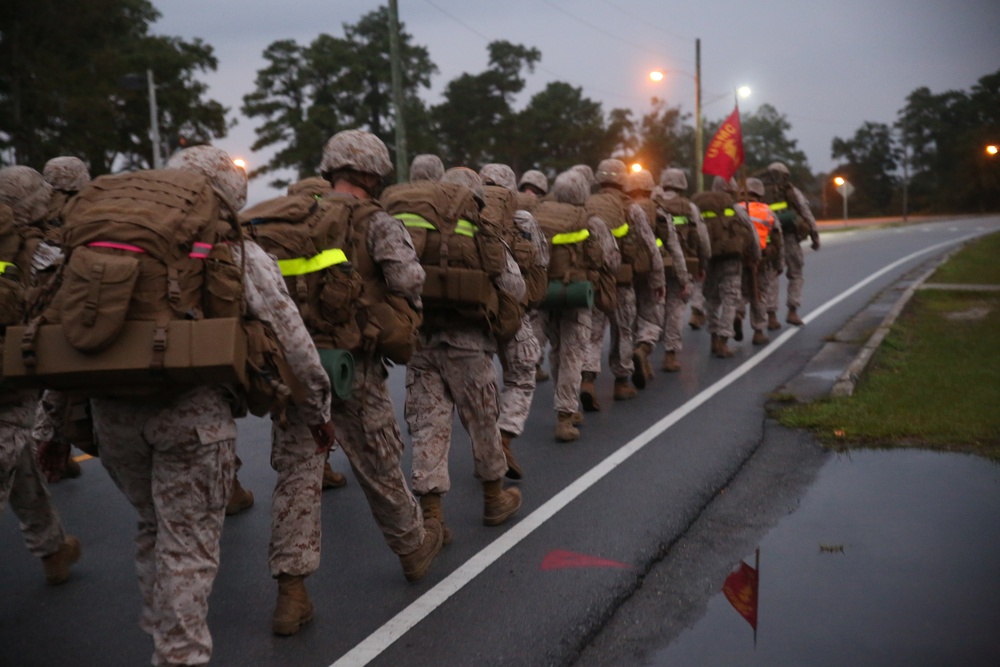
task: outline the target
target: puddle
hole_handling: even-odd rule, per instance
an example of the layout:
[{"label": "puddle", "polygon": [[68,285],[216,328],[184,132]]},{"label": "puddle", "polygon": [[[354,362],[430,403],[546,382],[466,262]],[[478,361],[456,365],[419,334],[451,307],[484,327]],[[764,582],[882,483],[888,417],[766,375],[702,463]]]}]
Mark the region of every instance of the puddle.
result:
[{"label": "puddle", "polygon": [[904,665],[908,667],[951,665],[1000,666],[1000,466],[972,456],[916,451],[892,452],[867,451],[836,458],[826,465],[796,511],[783,518],[760,542],[759,553],[749,552],[718,587],[703,616],[644,664],[653,666],[781,666]]}]

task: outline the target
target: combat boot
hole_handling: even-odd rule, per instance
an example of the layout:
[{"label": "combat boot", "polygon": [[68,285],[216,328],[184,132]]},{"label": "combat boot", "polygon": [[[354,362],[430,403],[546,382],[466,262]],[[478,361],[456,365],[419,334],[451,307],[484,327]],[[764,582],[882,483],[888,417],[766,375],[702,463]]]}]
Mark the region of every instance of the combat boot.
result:
[{"label": "combat boot", "polygon": [[575,426],[581,426],[584,422],[584,416],[582,412],[578,411],[572,413],[571,423]]},{"label": "combat boot", "polygon": [[296,634],[301,626],[312,620],[314,609],[304,584],[305,575],[291,575],[282,573],[278,575],[278,596],[272,623],[272,630],[274,634],[284,636]]},{"label": "combat boot", "polygon": [[781,328],[781,324],[778,320],[774,311],[768,311],[768,321],[767,326],[768,330],[777,330]]},{"label": "combat boot", "polygon": [[692,308],[689,324],[690,328],[697,330],[701,329],[705,324],[705,315],[703,311],[697,308]]},{"label": "combat boot", "polygon": [[620,378],[616,378],[614,384],[613,399],[617,401],[624,400],[628,400],[634,398],[637,394],[637,390],[631,386],[627,377]]},{"label": "combat boot", "polygon": [[787,315],[786,322],[795,326],[802,326],[804,323],[797,313],[796,307],[789,306]]},{"label": "combat boot", "polygon": [[597,373],[585,371],[582,374],[582,380],[580,390],[580,396],[581,402],[585,411],[598,411],[601,409],[597,397],[595,383]]},{"label": "combat boot", "polygon": [[408,581],[413,582],[417,581],[426,575],[434,559],[441,550],[443,543],[443,536],[444,530],[442,525],[437,519],[424,519],[425,536],[419,547],[411,553],[399,556],[405,577]]},{"label": "combat boot", "polygon": [[346,476],[339,472],[333,470],[331,465],[328,460],[324,465],[322,486],[323,490],[344,487],[347,483]]},{"label": "combat boot", "polygon": [[57,481],[60,481],[64,479],[74,479],[80,477],[82,470],[80,463],[71,456],[67,458],[65,467],[59,474]]},{"label": "combat boot", "polygon": [[442,544],[447,545],[451,543],[453,538],[452,533],[446,524],[444,520],[441,494],[433,493],[429,493],[419,496],[419,500],[425,525],[427,521],[431,520],[435,521],[440,525],[442,533]]},{"label": "combat boot", "polygon": [[508,469],[505,476],[510,479],[519,480],[522,478],[522,469],[513,454],[510,447],[511,441],[515,438],[514,434],[501,430],[501,443],[504,455],[507,463]]},{"label": "combat boot", "polygon": [[711,335],[711,341],[710,356],[717,356],[718,350],[718,340],[719,338],[717,334],[713,333]]},{"label": "combat boot", "polygon": [[225,509],[225,514],[228,516],[237,514],[253,506],[254,502],[254,497],[251,491],[245,489],[240,483],[238,477],[234,477],[233,486],[231,495]]},{"label": "combat boot", "polygon": [[540,365],[536,365],[535,378],[536,382],[543,382],[549,380],[550,376]]},{"label": "combat boot", "polygon": [[517,512],[521,505],[522,499],[520,490],[516,488],[503,489],[502,480],[486,481],[482,482],[484,495],[484,506],[483,523],[488,526],[495,526],[503,524]]},{"label": "combat boot", "polygon": [[558,421],[555,431],[555,439],[561,442],[572,442],[580,438],[580,432],[573,423],[575,413],[563,412],[559,412],[557,416]]},{"label": "combat boot", "polygon": [[721,358],[731,358],[735,353],[727,346],[728,337],[717,336],[717,345],[714,352],[714,356]]},{"label": "combat boot", "polygon": [[743,318],[740,316],[736,316],[734,320],[734,340],[738,342],[742,341],[744,336],[743,333]]},{"label": "combat boot", "polygon": [[672,350],[665,351],[662,366],[662,370],[665,372],[676,372],[680,371],[680,365],[676,357],[676,352]]},{"label": "combat boot", "polygon": [[759,345],[765,345],[770,342],[770,338],[761,330],[754,329],[754,333],[752,339],[752,344],[756,346]]},{"label": "combat boot", "polygon": [[41,558],[46,580],[49,585],[56,585],[64,583],[69,577],[72,564],[78,561],[81,555],[81,543],[76,536],[67,535],[57,550],[53,553]]},{"label": "combat boot", "polygon": [[652,351],[652,345],[647,342],[638,344],[633,353],[633,358],[634,368],[632,376],[632,381],[635,387],[639,389],[644,389],[648,380],[652,378],[652,369],[650,364],[649,357]]}]

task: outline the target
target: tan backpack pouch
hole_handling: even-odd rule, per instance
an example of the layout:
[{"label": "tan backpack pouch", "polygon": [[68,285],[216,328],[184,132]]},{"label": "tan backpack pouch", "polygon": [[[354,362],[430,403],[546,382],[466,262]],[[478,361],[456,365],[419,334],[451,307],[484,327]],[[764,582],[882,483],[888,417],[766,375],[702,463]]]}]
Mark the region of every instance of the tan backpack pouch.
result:
[{"label": "tan backpack pouch", "polygon": [[234,263],[231,248],[225,244],[215,244],[205,262],[205,274],[204,307],[206,316],[213,318],[226,318],[239,317],[241,312],[243,288],[241,267]]},{"label": "tan backpack pouch", "polygon": [[131,254],[119,255],[99,252],[87,247],[80,247],[73,252],[68,263],[62,288],[63,298],[60,311],[60,318],[67,341],[78,351],[92,353],[99,352],[112,344],[123,328],[138,276],[139,259]]},{"label": "tan backpack pouch", "polygon": [[421,314],[412,308],[405,298],[388,292],[381,301],[367,307],[368,324],[375,328],[376,349],[393,363],[404,364],[408,362],[416,348],[419,328],[422,321]]},{"label": "tan backpack pouch", "polygon": [[20,282],[4,275],[0,275],[0,327],[20,323],[23,315],[25,299],[24,290]]}]

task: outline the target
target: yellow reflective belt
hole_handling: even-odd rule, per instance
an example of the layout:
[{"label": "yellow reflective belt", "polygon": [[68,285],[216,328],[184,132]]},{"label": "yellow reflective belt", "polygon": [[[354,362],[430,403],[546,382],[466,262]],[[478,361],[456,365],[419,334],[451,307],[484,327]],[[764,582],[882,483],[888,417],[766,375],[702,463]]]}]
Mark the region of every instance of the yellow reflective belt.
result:
[{"label": "yellow reflective belt", "polygon": [[612,233],[615,238],[622,238],[628,233],[629,229],[629,225],[626,223],[616,228],[611,230]]},{"label": "yellow reflective belt", "polygon": [[559,245],[579,243],[589,238],[590,233],[588,229],[585,229],[574,232],[570,232],[555,234],[552,239],[553,245]]},{"label": "yellow reflective belt", "polygon": [[7,269],[16,265],[10,262],[6,262],[0,261],[0,275],[6,273]]},{"label": "yellow reflective belt", "polygon": [[675,225],[685,224],[688,222],[688,218],[685,216],[680,216],[674,215],[676,216],[672,216]]},{"label": "yellow reflective belt", "polygon": [[777,202],[770,205],[770,209],[773,211],[785,210],[789,206],[787,202],[783,201],[784,202]]},{"label": "yellow reflective belt", "polygon": [[[437,231],[437,227],[418,214],[408,213],[399,213],[392,216],[402,221],[407,228],[418,228]],[[471,222],[465,219],[458,219],[456,226],[455,233],[470,237],[473,237],[478,231],[478,227]]]},{"label": "yellow reflective belt", "polygon": [[[713,218],[717,217],[717,213],[710,211],[702,212],[702,218]],[[731,208],[727,208],[723,210],[723,215],[731,217],[735,215],[735,211]]]},{"label": "yellow reflective belt", "polygon": [[472,238],[478,231],[478,227],[468,220],[463,219],[459,219],[456,224],[455,233],[467,236]]},{"label": "yellow reflective belt", "polygon": [[282,275],[286,277],[302,275],[318,271],[348,261],[346,255],[340,248],[329,249],[309,258],[301,258],[278,260],[278,264]]},{"label": "yellow reflective belt", "polygon": [[658,248],[662,248],[663,247],[663,243],[662,239],[658,238],[656,238],[656,245]]}]

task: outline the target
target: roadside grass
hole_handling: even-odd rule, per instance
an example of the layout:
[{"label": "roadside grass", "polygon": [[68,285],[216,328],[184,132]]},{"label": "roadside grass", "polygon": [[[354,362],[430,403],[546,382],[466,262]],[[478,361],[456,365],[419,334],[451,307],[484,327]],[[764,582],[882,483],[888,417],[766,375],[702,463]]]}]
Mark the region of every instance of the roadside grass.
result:
[{"label": "roadside grass", "polygon": [[[892,328],[851,397],[827,399],[804,405],[780,405],[774,415],[786,426],[811,429],[827,446],[839,449],[855,447],[891,448],[916,447],[972,453],[1000,462],[1000,292],[978,292],[959,290],[918,290]],[[934,283],[1000,284],[1000,234],[993,234],[959,251],[927,281]]]}]

